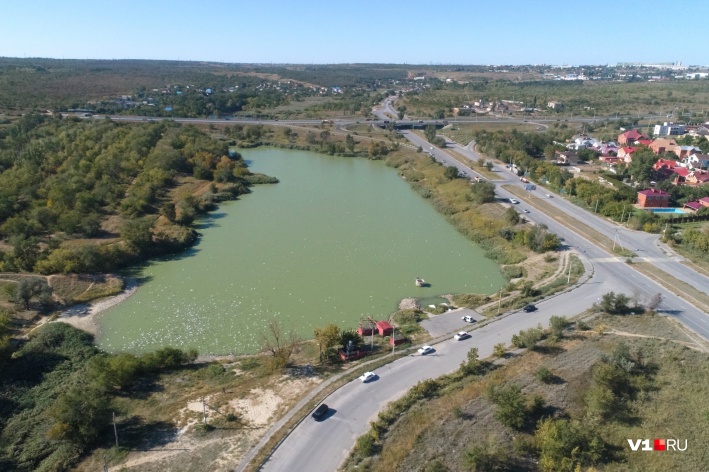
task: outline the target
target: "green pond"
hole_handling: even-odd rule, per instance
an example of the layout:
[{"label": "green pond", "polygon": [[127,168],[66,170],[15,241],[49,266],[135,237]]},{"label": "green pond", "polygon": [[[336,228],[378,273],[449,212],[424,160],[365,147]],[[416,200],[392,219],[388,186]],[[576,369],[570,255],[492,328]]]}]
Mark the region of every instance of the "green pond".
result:
[{"label": "green pond", "polygon": [[[243,152],[252,170],[279,177],[280,184],[256,186],[238,201],[223,203],[220,208],[199,222],[200,239],[193,248],[170,258],[154,261],[139,271],[143,282],[135,295],[100,315],[98,345],[109,351],[143,352],[165,346],[195,347],[203,354],[253,353],[259,349],[261,334],[269,321],[275,320],[309,338],[313,328],[330,323],[355,328],[362,315],[384,320],[395,310],[400,299],[412,296],[434,300],[437,295],[462,292],[492,293],[505,284],[497,266],[483,256],[483,251],[462,236],[400,177],[382,162],[320,155],[314,153],[266,148]],[[420,289],[414,282],[418,275],[431,285]]]}]

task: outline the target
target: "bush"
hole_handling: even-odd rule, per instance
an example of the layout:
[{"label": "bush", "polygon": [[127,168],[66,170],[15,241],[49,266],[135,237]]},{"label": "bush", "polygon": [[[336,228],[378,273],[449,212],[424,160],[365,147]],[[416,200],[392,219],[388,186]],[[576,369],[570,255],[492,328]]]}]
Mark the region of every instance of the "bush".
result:
[{"label": "bush", "polygon": [[539,367],[535,373],[535,377],[542,382],[547,384],[552,382],[555,376],[552,373],[546,366]]},{"label": "bush", "polygon": [[500,358],[505,356],[507,351],[506,345],[503,343],[499,343],[494,346],[493,355],[494,356]]},{"label": "bush", "polygon": [[496,387],[492,385],[486,390],[486,394],[489,400],[496,405],[495,418],[504,425],[516,429],[520,429],[523,425],[527,414],[526,399],[522,394],[520,385],[512,384],[502,387]]},{"label": "bush", "polygon": [[374,438],[371,432],[367,432],[359,437],[356,442],[355,449],[358,454],[362,457],[371,457],[378,451],[378,447]]},{"label": "bush", "polygon": [[571,324],[566,317],[556,316],[552,316],[550,319],[550,325],[551,335],[554,340],[558,340],[562,338],[564,330]]},{"label": "bush", "polygon": [[515,347],[522,348],[531,348],[544,338],[544,333],[542,328],[539,326],[536,328],[531,328],[527,330],[521,330],[518,335],[513,335],[512,339],[512,343]]}]

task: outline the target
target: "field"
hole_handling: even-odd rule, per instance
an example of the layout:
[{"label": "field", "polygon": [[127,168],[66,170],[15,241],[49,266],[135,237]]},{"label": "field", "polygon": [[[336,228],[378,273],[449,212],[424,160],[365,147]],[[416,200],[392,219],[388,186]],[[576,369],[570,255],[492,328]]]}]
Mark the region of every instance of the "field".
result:
[{"label": "field", "polygon": [[[539,396],[545,403],[541,417],[582,419],[589,413],[584,398],[590,386],[593,366],[624,344],[632,352],[639,353],[648,372],[642,392],[628,404],[628,412],[614,420],[598,422],[585,420],[589,427],[595,429],[604,443],[605,455],[596,462],[597,470],[632,470],[655,471],[674,470],[703,471],[709,458],[709,452],[702,446],[709,438],[709,412],[703,398],[709,393],[708,350],[706,343],[698,344],[673,322],[663,317],[648,315],[624,317],[604,315],[594,321],[598,331],[573,331],[562,341],[534,351],[511,353],[484,377],[467,377],[457,382],[445,383],[439,395],[411,407],[381,436],[379,452],[370,458],[352,457],[345,470],[371,470],[452,471],[475,470],[539,470],[538,447],[535,441],[535,424],[514,429],[499,423],[496,408],[486,393],[490,385],[518,385],[525,397]],[[687,438],[689,446],[687,453],[634,454],[629,451],[626,438]],[[481,457],[474,448],[481,445],[487,450],[488,466],[476,469],[470,465]],[[536,373],[542,365],[550,370],[551,381],[543,382]]]}]

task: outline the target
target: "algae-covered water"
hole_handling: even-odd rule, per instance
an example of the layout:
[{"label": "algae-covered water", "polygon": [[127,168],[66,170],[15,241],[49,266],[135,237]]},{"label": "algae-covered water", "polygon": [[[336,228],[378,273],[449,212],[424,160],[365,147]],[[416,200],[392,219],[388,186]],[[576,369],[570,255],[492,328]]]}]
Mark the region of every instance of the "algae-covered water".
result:
[{"label": "algae-covered water", "polygon": [[[492,293],[505,283],[495,263],[483,257],[483,251],[461,235],[389,167],[380,162],[268,148],[244,151],[252,170],[279,177],[280,184],[253,186],[253,193],[225,204],[199,223],[200,239],[194,247],[172,258],[152,262],[140,271],[145,281],[135,295],[100,316],[99,346],[110,351],[142,352],[169,345],[177,347],[194,347],[204,354],[250,353],[259,350],[260,336],[269,320],[279,320],[286,328],[295,328],[303,337],[312,337],[312,328],[332,322],[354,329],[361,315],[384,319],[395,310],[399,299],[409,297],[434,297],[441,294],[463,292]],[[432,285],[419,289],[413,282],[419,275]]]}]

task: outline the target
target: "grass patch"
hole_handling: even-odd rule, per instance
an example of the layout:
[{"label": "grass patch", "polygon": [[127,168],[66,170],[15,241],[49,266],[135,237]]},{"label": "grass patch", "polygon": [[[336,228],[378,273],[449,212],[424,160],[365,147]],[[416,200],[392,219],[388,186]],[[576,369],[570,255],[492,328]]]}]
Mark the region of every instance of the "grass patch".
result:
[{"label": "grass patch", "polygon": [[[439,463],[439,470],[461,470],[459,465],[480,459],[471,449],[471,445],[488,445],[487,449],[506,451],[498,459],[505,463],[504,470],[539,470],[540,454],[544,453],[539,442],[537,426],[542,419],[566,417],[585,425],[582,430],[592,432],[602,439],[602,454],[595,459],[584,458],[583,470],[592,465],[606,470],[703,470],[707,454],[702,447],[691,448],[691,443],[702,444],[709,436],[709,421],[697,420],[709,415],[704,399],[709,392],[709,355],[662,339],[575,332],[550,350],[530,351],[504,361],[503,365],[482,377],[453,378],[448,375],[435,380],[438,387],[431,396],[414,402],[404,401],[412,392],[390,406],[372,426],[369,433],[372,444],[367,458],[356,448],[343,469],[350,471],[420,470],[420,464]],[[589,411],[584,398],[593,384],[595,366],[618,350],[623,343],[632,357],[639,352],[644,375],[636,379],[643,382],[632,387],[636,392],[629,417],[622,415],[614,419],[598,421],[586,420]],[[496,406],[485,393],[493,386],[507,386],[518,385],[529,406],[526,414],[531,423],[516,430],[499,423]],[[665,454],[660,457],[630,453],[625,439],[663,433],[647,433],[651,431],[667,431],[667,437],[691,438],[688,452],[681,454]],[[635,333],[658,331],[673,337],[683,337],[668,320],[662,317],[641,316],[637,317],[604,316],[603,321],[610,330],[639,328]]]}]

